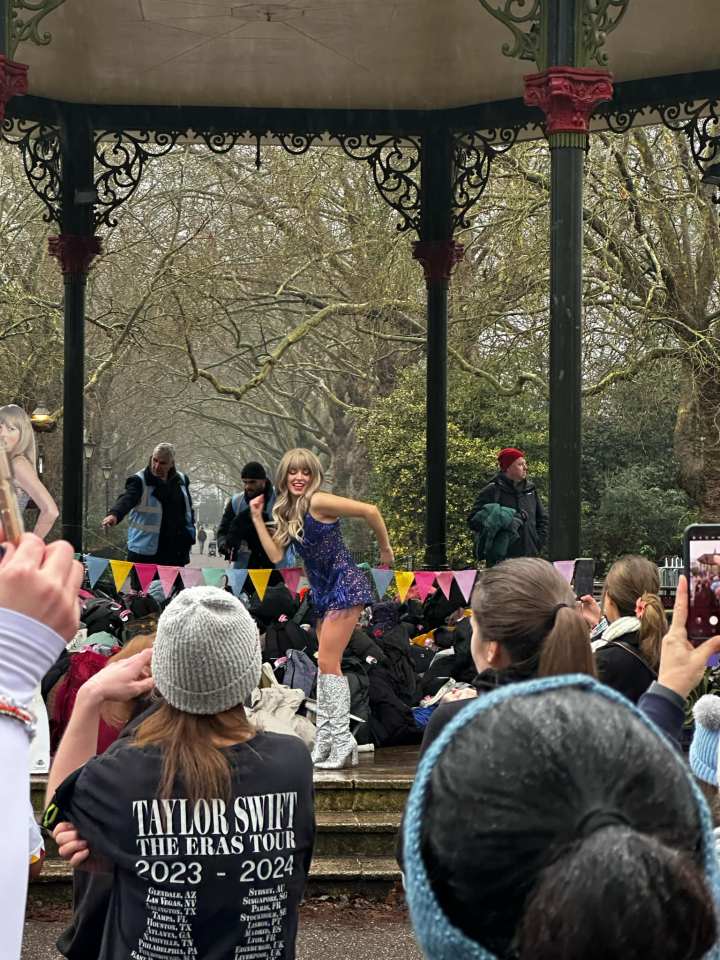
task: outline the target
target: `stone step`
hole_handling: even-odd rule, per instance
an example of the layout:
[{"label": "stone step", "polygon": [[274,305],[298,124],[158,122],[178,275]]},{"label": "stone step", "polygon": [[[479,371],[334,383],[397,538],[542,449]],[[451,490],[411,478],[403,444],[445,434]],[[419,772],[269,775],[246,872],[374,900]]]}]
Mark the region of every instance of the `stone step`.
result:
[{"label": "stone step", "polygon": [[318,811],[317,816],[317,830],[315,852],[318,857],[357,857],[365,861],[380,858],[393,857],[401,818],[400,812],[373,812],[361,811],[357,813]]}]

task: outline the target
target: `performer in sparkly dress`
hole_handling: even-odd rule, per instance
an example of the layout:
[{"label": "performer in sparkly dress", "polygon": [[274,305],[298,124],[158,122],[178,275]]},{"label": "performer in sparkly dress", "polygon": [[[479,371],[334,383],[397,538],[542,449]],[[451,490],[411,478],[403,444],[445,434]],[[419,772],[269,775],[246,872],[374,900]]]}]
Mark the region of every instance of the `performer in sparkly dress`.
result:
[{"label": "performer in sparkly dress", "polygon": [[342,657],[363,607],[373,601],[369,581],[355,565],[343,541],[340,526],[340,517],[359,517],[366,521],[378,538],[381,565],[393,566],[394,559],[386,528],[379,510],[373,505],[329,494],[319,490],[324,476],[320,462],[311,451],[299,448],[285,454],[278,469],[276,486],[277,496],[273,511],[274,532],[269,530],[262,518],[263,497],[251,501],[252,518],[265,552],[273,563],[279,563],[290,543],[303,560],[312,591],[313,601],[321,617],[319,628],[317,731],[313,760],[319,768],[335,768],[357,763],[357,745],[349,729],[350,695],[348,683],[341,670]]}]

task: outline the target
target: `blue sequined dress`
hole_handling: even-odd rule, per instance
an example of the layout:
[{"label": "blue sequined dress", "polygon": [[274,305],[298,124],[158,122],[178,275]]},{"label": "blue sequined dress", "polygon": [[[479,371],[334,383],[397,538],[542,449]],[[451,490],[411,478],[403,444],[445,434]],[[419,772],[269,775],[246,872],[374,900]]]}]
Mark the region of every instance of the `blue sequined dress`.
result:
[{"label": "blue sequined dress", "polygon": [[314,605],[321,617],[330,611],[368,605],[373,600],[369,582],[355,564],[343,541],[339,521],[328,523],[317,521],[307,512],[304,521],[303,540],[293,542],[296,551],[303,559],[307,576],[310,583]]}]

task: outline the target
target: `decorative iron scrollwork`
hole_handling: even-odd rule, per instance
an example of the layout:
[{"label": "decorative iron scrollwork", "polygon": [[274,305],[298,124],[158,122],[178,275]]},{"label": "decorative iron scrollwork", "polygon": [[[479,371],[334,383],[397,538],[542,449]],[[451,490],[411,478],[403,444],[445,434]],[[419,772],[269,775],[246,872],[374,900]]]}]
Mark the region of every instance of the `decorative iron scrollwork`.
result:
[{"label": "decorative iron scrollwork", "polygon": [[608,55],[603,49],[609,33],[616,29],[626,12],[629,0],[583,0],[581,13],[582,25],[582,47],[583,65],[589,65],[595,63],[604,68],[608,67]]},{"label": "decorative iron scrollwork", "polygon": [[646,107],[637,107],[613,112],[606,113],[602,110],[594,114],[592,120],[604,120],[608,130],[613,133],[620,134],[627,133],[633,126],[637,118],[645,112]]},{"label": "decorative iron scrollwork", "polygon": [[27,120],[12,120],[8,118],[2,123],[1,134],[3,140],[19,148],[28,181],[33,191],[46,207],[43,218],[46,222],[60,223],[61,175],[61,157],[59,129],[44,124]]},{"label": "decorative iron scrollwork", "polygon": [[702,101],[689,101],[660,106],[654,109],[665,127],[675,132],[682,132],[687,136],[693,160],[701,174],[703,181],[716,187],[712,196],[713,203],[720,204],[720,150],[720,100],[713,99]]},{"label": "decorative iron scrollwork", "polygon": [[303,155],[308,152],[311,147],[321,141],[323,137],[317,134],[279,133],[273,135],[281,147],[289,154],[295,156]]},{"label": "decorative iron scrollwork", "polygon": [[144,168],[149,161],[165,155],[173,149],[182,135],[181,131],[114,131],[96,131],[95,140],[95,161],[102,171],[96,179],[97,199],[95,209],[95,223],[114,227],[118,222],[113,215],[115,210],[133,194],[139,185]]},{"label": "decorative iron scrollwork", "polygon": [[8,44],[8,56],[13,59],[19,43],[29,41],[39,45],[48,45],[51,40],[51,35],[46,32],[40,32],[40,22],[53,10],[65,3],[65,0],[7,0]]},{"label": "decorative iron scrollwork", "polygon": [[370,166],[376,186],[383,199],[398,213],[401,219],[396,228],[402,232],[412,229],[419,230],[420,222],[420,141],[414,138],[350,135],[338,135],[332,138],[337,141],[347,156],[355,160],[365,161]]},{"label": "decorative iron scrollwork", "polygon": [[494,4],[487,0],[478,0],[483,8],[511,31],[514,40],[504,43],[501,49],[504,56],[535,62],[540,70],[545,68],[545,55],[541,23],[543,12],[543,0],[500,0],[499,4]]},{"label": "decorative iron scrollwork", "polygon": [[520,127],[515,127],[458,134],[455,140],[455,179],[453,187],[454,216],[453,221],[455,230],[469,227],[469,214],[482,195],[487,185],[493,160],[499,155],[510,149],[516,143]]}]

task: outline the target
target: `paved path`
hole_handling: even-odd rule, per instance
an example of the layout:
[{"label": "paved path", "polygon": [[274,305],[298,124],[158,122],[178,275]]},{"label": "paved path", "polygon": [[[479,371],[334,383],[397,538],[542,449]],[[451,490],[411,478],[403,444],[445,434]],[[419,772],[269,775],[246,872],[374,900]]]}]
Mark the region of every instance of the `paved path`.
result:
[{"label": "paved path", "polygon": [[[400,957],[404,960],[421,960],[421,955],[407,923],[374,918],[371,910],[368,918],[363,920],[362,915],[354,916],[351,920],[304,917],[300,926],[297,955],[298,960],[346,960],[351,957],[355,960],[396,960]],[[56,922],[33,920],[26,922],[22,960],[63,960],[53,945],[64,925]]]}]

